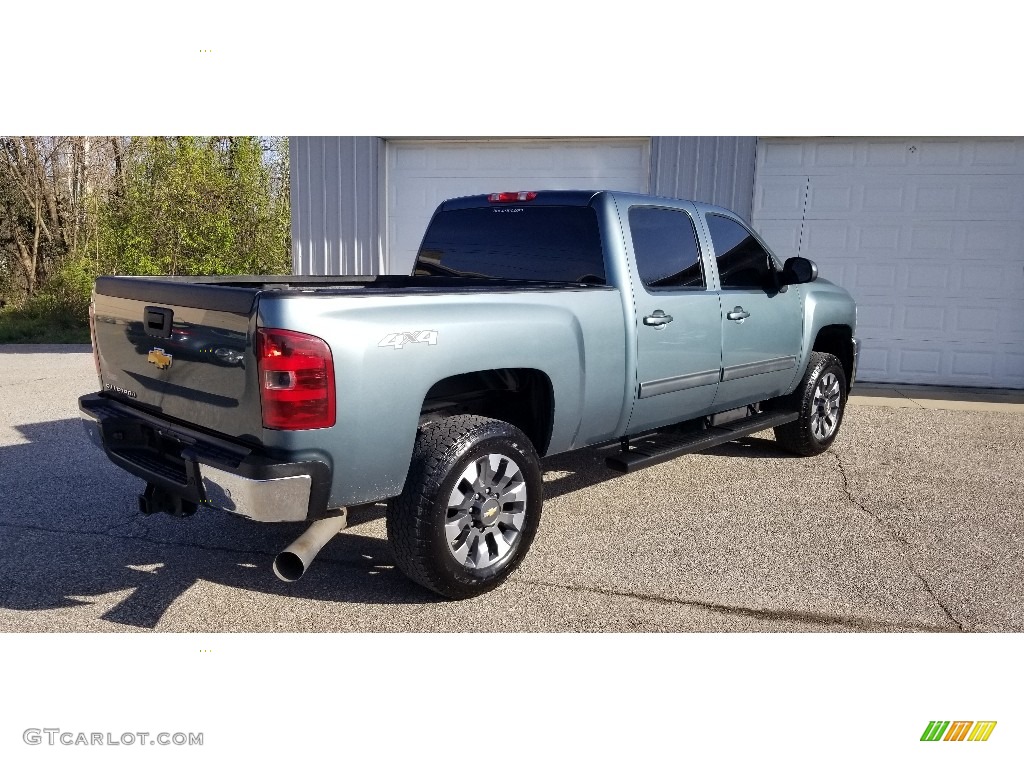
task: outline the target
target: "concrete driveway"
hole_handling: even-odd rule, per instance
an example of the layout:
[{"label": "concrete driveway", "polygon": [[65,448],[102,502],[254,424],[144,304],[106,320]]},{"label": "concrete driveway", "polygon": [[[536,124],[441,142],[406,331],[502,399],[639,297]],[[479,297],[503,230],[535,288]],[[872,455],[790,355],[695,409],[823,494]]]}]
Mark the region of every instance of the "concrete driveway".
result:
[{"label": "concrete driveway", "polygon": [[623,477],[607,471],[599,454],[590,450],[545,460],[547,501],[540,533],[522,567],[500,589],[469,602],[446,603],[407,581],[395,570],[384,532],[383,506],[352,516],[351,527],[329,544],[303,581],[285,585],[270,573],[271,557],[304,529],[300,524],[260,525],[208,510],[186,520],[141,516],[135,505],[143,483],[113,466],[86,440],[78,419],[76,397],[97,387],[88,347],[0,347],[0,626],[9,631],[805,631],[1022,631],[1024,625],[1024,410],[1019,394],[1007,393],[1001,410],[951,394],[945,408],[926,398],[868,388],[852,400],[841,435],[828,453],[807,460],[779,452],[768,433]]}]

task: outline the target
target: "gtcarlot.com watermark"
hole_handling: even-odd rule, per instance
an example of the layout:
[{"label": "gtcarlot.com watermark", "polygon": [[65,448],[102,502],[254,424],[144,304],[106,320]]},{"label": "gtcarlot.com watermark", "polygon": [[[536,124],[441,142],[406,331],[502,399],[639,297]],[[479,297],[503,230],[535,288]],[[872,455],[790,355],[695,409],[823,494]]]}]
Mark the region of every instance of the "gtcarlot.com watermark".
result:
[{"label": "gtcarlot.com watermark", "polygon": [[162,732],[124,732],[119,734],[95,732],[65,731],[59,728],[29,728],[24,731],[22,737],[24,742],[29,745],[68,746],[202,746],[204,742],[204,733]]}]

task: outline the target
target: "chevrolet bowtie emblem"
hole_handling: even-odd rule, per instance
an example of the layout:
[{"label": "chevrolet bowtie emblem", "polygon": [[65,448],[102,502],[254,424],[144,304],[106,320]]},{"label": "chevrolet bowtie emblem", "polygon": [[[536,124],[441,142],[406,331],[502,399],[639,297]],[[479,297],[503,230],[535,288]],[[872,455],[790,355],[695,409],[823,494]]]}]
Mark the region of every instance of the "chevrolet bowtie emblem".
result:
[{"label": "chevrolet bowtie emblem", "polygon": [[154,348],[149,352],[147,360],[150,363],[156,365],[158,369],[165,370],[172,366],[173,356],[164,352],[164,350],[160,348]]}]

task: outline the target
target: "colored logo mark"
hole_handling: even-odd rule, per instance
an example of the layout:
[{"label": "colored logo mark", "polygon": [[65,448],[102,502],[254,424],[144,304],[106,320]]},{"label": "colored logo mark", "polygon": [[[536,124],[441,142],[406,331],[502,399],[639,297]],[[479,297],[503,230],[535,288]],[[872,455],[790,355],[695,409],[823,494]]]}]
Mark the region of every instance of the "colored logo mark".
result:
[{"label": "colored logo mark", "polygon": [[987,741],[998,721],[930,721],[921,737],[920,741]]}]

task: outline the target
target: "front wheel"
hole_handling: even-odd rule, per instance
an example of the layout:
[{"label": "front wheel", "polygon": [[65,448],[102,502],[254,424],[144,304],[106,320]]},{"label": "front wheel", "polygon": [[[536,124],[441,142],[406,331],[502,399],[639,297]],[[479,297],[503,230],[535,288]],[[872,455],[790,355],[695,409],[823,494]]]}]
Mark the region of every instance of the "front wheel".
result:
[{"label": "front wheel", "polygon": [[841,364],[834,355],[818,352],[811,352],[806,372],[798,388],[790,397],[790,402],[800,412],[797,420],[774,428],[776,441],[785,449],[802,456],[813,456],[826,451],[835,439],[840,428],[847,399],[846,376]]},{"label": "front wheel", "polygon": [[543,503],[542,479],[539,460],[531,443],[519,429],[503,421],[468,415],[448,418],[420,426],[407,479],[401,495],[390,501],[387,516],[387,532],[395,552],[397,567],[413,581],[443,596],[455,599],[473,597],[496,587],[517,567],[537,532]]}]

